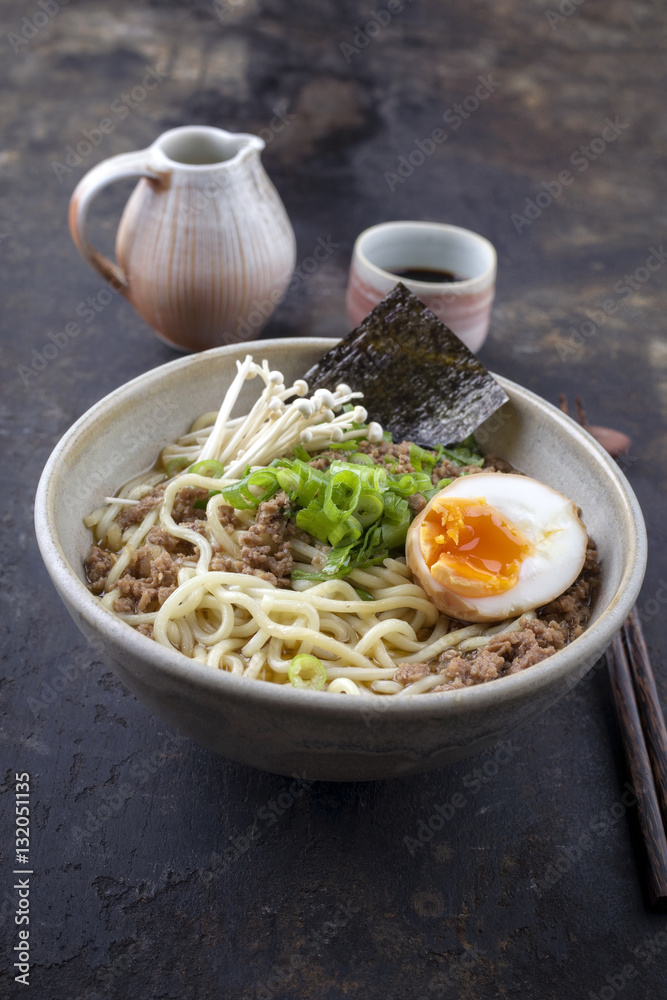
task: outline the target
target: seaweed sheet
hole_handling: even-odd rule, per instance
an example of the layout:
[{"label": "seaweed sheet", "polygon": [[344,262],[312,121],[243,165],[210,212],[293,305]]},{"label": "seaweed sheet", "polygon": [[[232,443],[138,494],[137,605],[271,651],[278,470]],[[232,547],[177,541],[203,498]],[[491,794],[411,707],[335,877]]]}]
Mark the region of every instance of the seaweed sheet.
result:
[{"label": "seaweed sheet", "polygon": [[376,420],[398,440],[411,440],[423,446],[461,442],[508,399],[506,393],[468,348],[415,296],[402,283],[398,284],[351,333],[328,352],[305,376],[311,389],[322,387],[333,389],[341,381],[364,393],[363,402],[372,420]]}]

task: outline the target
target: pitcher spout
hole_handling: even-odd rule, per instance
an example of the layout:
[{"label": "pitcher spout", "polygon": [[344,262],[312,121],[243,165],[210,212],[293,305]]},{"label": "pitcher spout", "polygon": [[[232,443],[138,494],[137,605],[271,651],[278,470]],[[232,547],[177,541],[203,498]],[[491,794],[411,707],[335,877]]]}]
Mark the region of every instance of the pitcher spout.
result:
[{"label": "pitcher spout", "polygon": [[173,169],[184,168],[195,168],[212,169],[237,166],[250,152],[260,153],[265,147],[265,141],[258,136],[248,133],[232,133],[222,129],[208,126],[182,126],[167,131],[156,140],[151,149],[154,153],[165,160],[165,165]]}]

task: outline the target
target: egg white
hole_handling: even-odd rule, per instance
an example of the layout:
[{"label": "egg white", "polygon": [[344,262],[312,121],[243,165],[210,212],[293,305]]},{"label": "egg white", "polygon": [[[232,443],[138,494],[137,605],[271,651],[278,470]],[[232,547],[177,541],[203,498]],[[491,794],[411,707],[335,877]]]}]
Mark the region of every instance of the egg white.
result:
[{"label": "egg white", "polygon": [[[459,478],[437,494],[411,524],[406,538],[406,558],[411,572],[436,606],[447,615],[469,622],[489,622],[517,616],[548,603],[558,597],[576,580],[584,565],[587,543],[587,531],[580,519],[575,504],[562,494],[535,480],[521,475],[498,473],[481,473]],[[420,545],[420,527],[436,499],[443,496],[473,499],[482,498],[523,533],[532,546],[532,552],[522,560],[516,584],[505,592],[485,597],[467,597],[454,593],[434,579],[424,559]]]}]

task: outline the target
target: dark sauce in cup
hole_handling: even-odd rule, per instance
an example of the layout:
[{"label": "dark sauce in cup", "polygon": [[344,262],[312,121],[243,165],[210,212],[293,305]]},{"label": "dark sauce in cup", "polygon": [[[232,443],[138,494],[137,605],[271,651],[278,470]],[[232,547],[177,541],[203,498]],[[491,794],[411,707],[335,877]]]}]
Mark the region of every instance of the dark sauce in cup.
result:
[{"label": "dark sauce in cup", "polygon": [[407,268],[386,268],[393,274],[400,278],[410,281],[416,281],[432,283],[451,283],[466,280],[464,276],[458,275],[451,271],[443,269],[435,269],[423,267],[409,267]]}]

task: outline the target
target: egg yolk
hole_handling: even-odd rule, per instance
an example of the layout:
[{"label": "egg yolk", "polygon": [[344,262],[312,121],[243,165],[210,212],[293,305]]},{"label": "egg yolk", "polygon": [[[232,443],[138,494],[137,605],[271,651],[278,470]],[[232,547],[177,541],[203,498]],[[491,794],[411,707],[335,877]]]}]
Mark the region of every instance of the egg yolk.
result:
[{"label": "egg yolk", "polygon": [[522,532],[482,498],[441,497],[434,500],[421,525],[419,541],[422,554],[433,579],[455,594],[470,597],[481,597],[503,593],[517,584],[522,561],[533,549]]}]

